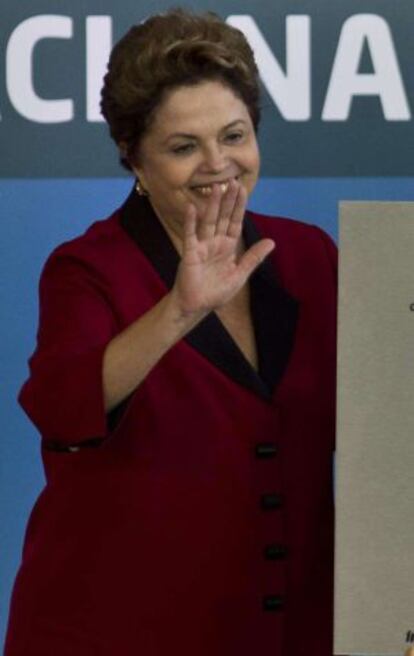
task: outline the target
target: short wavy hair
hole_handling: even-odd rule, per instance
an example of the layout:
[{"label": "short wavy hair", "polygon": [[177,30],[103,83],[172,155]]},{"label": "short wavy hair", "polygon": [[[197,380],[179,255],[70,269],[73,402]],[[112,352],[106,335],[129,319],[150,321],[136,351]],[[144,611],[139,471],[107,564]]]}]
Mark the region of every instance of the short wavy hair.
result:
[{"label": "short wavy hair", "polygon": [[246,105],[256,132],[260,121],[260,95],[258,70],[252,49],[241,31],[227,24],[218,16],[211,12],[197,14],[175,7],[166,13],[151,16],[141,24],[132,27],[112,50],[101,94],[101,111],[109,125],[111,136],[121,149],[121,163],[131,171],[129,161],[139,153],[139,144],[167,91],[183,85],[192,85],[209,80],[217,80],[228,86]]}]

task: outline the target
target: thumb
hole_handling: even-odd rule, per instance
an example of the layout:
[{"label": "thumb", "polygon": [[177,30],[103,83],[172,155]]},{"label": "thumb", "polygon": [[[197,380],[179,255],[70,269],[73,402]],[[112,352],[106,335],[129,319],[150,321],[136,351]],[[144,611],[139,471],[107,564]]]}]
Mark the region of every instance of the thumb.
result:
[{"label": "thumb", "polygon": [[252,274],[255,269],[259,266],[275,247],[275,242],[270,239],[263,239],[256,243],[243,254],[238,263],[238,269],[242,271],[246,279]]}]

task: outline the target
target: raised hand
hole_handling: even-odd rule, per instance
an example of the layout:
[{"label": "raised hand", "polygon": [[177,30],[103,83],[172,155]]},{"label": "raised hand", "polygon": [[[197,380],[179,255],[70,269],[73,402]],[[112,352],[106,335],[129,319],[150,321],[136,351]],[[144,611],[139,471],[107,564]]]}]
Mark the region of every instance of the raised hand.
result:
[{"label": "raised hand", "polygon": [[262,239],[245,252],[242,252],[241,232],[247,197],[244,187],[232,179],[224,196],[219,184],[213,184],[212,192],[204,212],[200,213],[194,205],[189,205],[185,218],[182,259],[178,270],[174,288],[175,293],[184,314],[207,313],[224,305],[241,289],[254,270],[274,248],[274,242],[269,239]]}]

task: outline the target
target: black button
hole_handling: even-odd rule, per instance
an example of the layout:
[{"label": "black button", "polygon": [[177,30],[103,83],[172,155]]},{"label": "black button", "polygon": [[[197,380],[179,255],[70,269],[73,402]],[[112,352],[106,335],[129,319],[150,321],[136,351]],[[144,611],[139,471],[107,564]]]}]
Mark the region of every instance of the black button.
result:
[{"label": "black button", "polygon": [[278,595],[268,595],[263,598],[263,611],[277,612],[283,609],[284,605],[284,601],[282,597]]},{"label": "black button", "polygon": [[281,495],[277,494],[265,494],[261,496],[261,506],[263,510],[270,510],[279,509],[282,504],[282,499]]},{"label": "black button", "polygon": [[264,551],[264,555],[267,560],[280,560],[286,558],[288,551],[286,546],[279,544],[270,544],[265,547]]},{"label": "black button", "polygon": [[277,448],[275,443],[269,442],[264,443],[256,444],[255,451],[256,457],[262,459],[266,459],[273,458],[277,452]]}]

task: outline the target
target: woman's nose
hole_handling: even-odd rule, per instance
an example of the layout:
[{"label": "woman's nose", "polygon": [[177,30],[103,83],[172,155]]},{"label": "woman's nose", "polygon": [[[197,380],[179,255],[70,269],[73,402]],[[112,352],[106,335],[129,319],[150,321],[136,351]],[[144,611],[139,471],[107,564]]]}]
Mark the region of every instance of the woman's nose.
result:
[{"label": "woman's nose", "polygon": [[228,160],[225,152],[221,145],[217,144],[213,144],[215,145],[210,145],[203,150],[203,161],[202,166],[205,172],[214,173],[219,173],[226,169],[228,165]]}]

